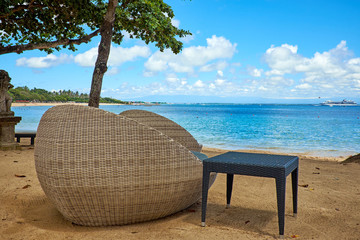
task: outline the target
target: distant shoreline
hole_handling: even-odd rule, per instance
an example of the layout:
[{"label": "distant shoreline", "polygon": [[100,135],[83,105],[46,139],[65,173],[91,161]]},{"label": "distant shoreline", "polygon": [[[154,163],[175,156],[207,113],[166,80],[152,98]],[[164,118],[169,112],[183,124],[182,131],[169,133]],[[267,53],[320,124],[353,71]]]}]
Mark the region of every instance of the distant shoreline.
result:
[{"label": "distant shoreline", "polygon": [[[12,103],[12,107],[16,107],[31,106],[50,106],[67,105],[82,105],[87,106],[88,104],[89,103],[84,103],[66,102],[52,102],[44,103],[38,102],[40,103],[26,102],[19,102],[21,103],[16,102],[14,103]],[[100,105],[124,105],[126,104],[114,103],[100,103]]]}]

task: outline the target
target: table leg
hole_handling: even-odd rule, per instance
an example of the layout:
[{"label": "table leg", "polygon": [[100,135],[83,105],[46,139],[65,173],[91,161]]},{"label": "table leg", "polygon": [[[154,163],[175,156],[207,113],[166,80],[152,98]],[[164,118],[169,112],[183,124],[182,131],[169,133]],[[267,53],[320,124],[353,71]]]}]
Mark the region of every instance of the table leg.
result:
[{"label": "table leg", "polygon": [[202,222],[201,224],[204,228],[205,226],[206,211],[207,205],[207,201],[209,185],[210,172],[208,172],[204,164],[203,169],[203,174],[202,191],[202,211],[201,220]]},{"label": "table leg", "polygon": [[229,208],[230,207],[230,203],[232,194],[233,182],[234,175],[232,174],[227,174],[227,204],[226,208]]},{"label": "table leg", "polygon": [[298,191],[298,168],[296,168],[291,174],[292,181],[292,185],[293,201],[293,209],[294,217],[297,217],[297,209]]},{"label": "table leg", "polygon": [[284,239],[284,233],[285,213],[285,200],[286,180],[286,176],[284,175],[280,177],[277,177],[276,180],[276,184],[277,200],[278,214],[278,218],[279,230],[280,238]]}]

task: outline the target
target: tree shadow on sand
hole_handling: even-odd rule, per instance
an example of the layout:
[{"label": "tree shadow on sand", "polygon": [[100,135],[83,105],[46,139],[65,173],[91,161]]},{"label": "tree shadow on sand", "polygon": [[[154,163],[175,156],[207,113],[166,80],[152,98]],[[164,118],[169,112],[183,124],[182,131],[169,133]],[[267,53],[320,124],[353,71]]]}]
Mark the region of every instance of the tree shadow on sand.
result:
[{"label": "tree shadow on sand", "polygon": [[61,214],[46,196],[38,196],[28,200],[23,200],[22,205],[19,209],[23,219],[24,219],[25,223],[32,225],[37,228],[45,230],[60,232],[86,232],[97,231],[100,229],[97,227],[85,227],[73,224],[73,223],[65,219]]},{"label": "tree shadow on sand", "polygon": [[348,158],[341,163],[345,164],[344,163],[346,164],[347,163],[359,163],[360,165],[360,154],[358,154],[353,156],[352,156]]}]

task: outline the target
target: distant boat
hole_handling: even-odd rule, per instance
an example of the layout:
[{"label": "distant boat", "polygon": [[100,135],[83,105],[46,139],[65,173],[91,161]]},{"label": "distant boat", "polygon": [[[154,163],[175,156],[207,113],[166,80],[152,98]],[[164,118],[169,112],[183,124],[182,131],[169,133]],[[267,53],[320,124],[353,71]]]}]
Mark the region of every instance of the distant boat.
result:
[{"label": "distant boat", "polygon": [[351,100],[347,100],[345,99],[340,102],[333,101],[329,100],[326,101],[321,103],[321,105],[326,106],[356,106],[357,104],[357,103]]}]

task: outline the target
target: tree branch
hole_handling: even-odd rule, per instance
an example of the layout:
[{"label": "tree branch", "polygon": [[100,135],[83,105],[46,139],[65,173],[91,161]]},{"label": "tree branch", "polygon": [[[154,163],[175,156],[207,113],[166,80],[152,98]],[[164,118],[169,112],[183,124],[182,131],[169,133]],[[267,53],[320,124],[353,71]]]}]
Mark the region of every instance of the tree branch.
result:
[{"label": "tree branch", "polygon": [[33,43],[23,45],[9,46],[4,47],[0,45],[0,55],[4,54],[9,53],[15,52],[19,54],[23,52],[23,51],[37,49],[45,49],[54,48],[61,45],[80,45],[81,43],[85,43],[89,42],[92,38],[98,35],[100,31],[100,29],[98,29],[90,34],[78,39],[67,39],[50,42],[31,44]]},{"label": "tree branch", "polygon": [[29,4],[25,5],[18,5],[13,7],[15,8],[12,8],[10,12],[6,14],[0,15],[0,19],[4,19],[8,17],[12,14],[22,10],[28,9],[29,10],[33,8],[45,8],[46,6],[41,4],[37,4],[35,3],[34,5],[34,1],[36,0],[32,0]]}]

